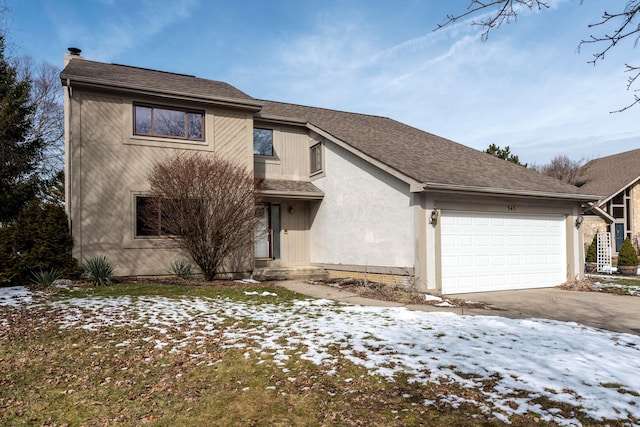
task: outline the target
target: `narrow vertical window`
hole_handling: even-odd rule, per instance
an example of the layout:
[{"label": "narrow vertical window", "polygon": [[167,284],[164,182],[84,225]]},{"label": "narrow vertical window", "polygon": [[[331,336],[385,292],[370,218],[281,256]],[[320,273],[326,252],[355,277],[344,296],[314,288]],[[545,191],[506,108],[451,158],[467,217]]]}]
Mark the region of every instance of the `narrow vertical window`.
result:
[{"label": "narrow vertical window", "polygon": [[[135,218],[136,226],[135,233],[136,237],[148,237],[161,236],[160,225],[160,213],[150,197],[140,196],[135,196]],[[157,217],[157,221],[149,221],[151,216]],[[155,224],[150,224],[152,222]]]},{"label": "narrow vertical window", "polygon": [[254,155],[267,156],[273,156],[273,130],[270,129],[254,128],[253,149]]},{"label": "narrow vertical window", "polygon": [[312,146],[310,150],[310,170],[311,174],[322,171],[323,166],[322,163],[322,144],[317,144]]}]

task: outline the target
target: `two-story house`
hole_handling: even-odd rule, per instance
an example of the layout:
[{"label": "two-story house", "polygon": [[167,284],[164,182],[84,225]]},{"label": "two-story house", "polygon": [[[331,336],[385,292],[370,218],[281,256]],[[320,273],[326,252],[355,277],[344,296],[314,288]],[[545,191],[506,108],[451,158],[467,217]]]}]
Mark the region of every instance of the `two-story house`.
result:
[{"label": "two-story house", "polygon": [[579,185],[585,191],[603,195],[597,200],[585,205],[585,222],[583,228],[586,244],[591,243],[593,236],[599,231],[606,231],[611,233],[612,254],[617,254],[624,240],[628,237],[637,247],[640,242],[640,148],[625,152],[592,160],[585,164],[580,170]]},{"label": "two-story house", "polygon": [[184,149],[223,157],[254,171],[263,197],[262,226],[268,232],[259,234],[249,261],[232,272],[283,277],[322,271],[333,275],[367,277],[371,280],[411,284],[424,291],[450,293],[553,286],[582,276],[583,248],[579,231],[581,203],[597,199],[583,190],[388,118],[255,99],[228,84],[191,76],[84,60],[76,51],[66,56],[61,78],[65,93],[66,199],[75,244],[74,255],[82,259],[102,253],[115,262],[118,275],[165,275],[171,262],[183,254],[162,245],[162,237],[148,232],[139,222],[139,210],[144,204],[150,165]]}]

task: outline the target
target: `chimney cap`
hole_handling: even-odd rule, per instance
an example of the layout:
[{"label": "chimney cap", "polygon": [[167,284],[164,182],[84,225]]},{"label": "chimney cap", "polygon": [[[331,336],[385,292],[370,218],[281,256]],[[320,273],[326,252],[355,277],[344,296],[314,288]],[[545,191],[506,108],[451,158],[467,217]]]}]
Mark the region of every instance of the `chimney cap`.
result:
[{"label": "chimney cap", "polygon": [[81,52],[81,49],[74,47],[69,47],[68,50],[70,54],[75,56],[79,56]]}]

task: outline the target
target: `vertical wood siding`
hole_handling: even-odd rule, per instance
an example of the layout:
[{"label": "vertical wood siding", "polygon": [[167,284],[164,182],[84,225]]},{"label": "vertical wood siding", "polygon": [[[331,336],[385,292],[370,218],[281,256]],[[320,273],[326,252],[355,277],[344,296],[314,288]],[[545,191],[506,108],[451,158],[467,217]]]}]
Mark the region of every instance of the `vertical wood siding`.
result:
[{"label": "vertical wood siding", "polygon": [[166,158],[185,148],[216,153],[246,167],[251,167],[253,158],[251,148],[251,117],[245,114],[229,114],[207,111],[207,145],[191,146],[176,143],[176,149],[163,142],[164,146],[138,145],[132,137],[132,99],[86,94],[77,92],[72,102],[72,119],[71,164],[73,172],[73,195],[71,211],[75,244],[75,256],[81,259],[97,255],[105,255],[115,263],[117,275],[166,274],[171,262],[183,255],[177,250],[166,247],[166,241],[134,239],[134,194],[148,190],[147,176],[153,164]]},{"label": "vertical wood siding", "polygon": [[261,177],[275,179],[301,180],[305,181],[309,181],[309,155],[310,137],[305,130],[292,127],[284,127],[273,127],[274,131],[273,137],[274,153],[274,159],[257,158],[255,162],[257,164],[256,169],[264,171]]}]

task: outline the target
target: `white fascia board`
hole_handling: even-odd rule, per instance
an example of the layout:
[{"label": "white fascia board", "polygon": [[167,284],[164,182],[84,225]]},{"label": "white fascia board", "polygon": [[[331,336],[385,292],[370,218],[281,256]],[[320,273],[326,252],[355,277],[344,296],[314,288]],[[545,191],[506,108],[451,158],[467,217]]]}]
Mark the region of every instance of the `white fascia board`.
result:
[{"label": "white fascia board", "polygon": [[589,203],[589,208],[584,210],[589,210],[593,211],[596,215],[605,220],[608,224],[615,222],[615,218],[614,218],[601,208],[600,209],[600,205],[596,205],[592,203]]},{"label": "white fascia board", "polygon": [[618,194],[636,183],[640,180],[640,176],[639,176],[635,178],[630,182],[614,192],[605,198],[598,200],[597,206],[601,206],[609,201]]}]

